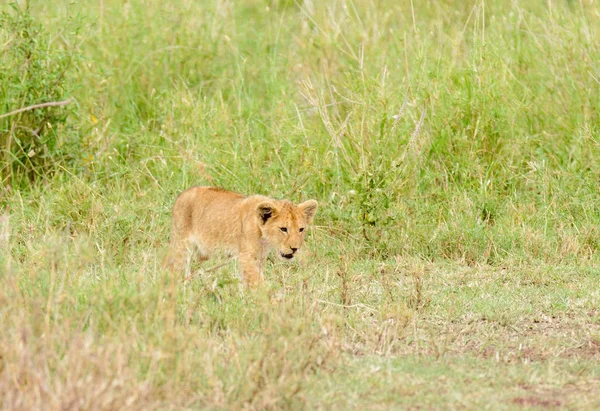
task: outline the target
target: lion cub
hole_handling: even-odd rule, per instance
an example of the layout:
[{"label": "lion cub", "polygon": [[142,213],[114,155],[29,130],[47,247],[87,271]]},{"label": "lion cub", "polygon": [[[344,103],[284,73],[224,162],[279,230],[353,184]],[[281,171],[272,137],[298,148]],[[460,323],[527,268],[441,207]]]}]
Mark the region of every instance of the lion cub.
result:
[{"label": "lion cub", "polygon": [[317,211],[318,203],[314,200],[309,200],[297,205],[287,200],[277,200],[259,195],[246,197],[237,193],[214,187],[194,187],[183,192],[177,199],[174,206],[170,247],[166,263],[172,269],[182,271],[195,254],[200,261],[207,260],[214,251],[220,250],[238,256],[242,269],[243,282],[249,286],[255,286],[263,281],[263,269],[267,255],[272,248],[276,248],[280,259],[293,260],[303,243],[307,227],[311,223]]}]

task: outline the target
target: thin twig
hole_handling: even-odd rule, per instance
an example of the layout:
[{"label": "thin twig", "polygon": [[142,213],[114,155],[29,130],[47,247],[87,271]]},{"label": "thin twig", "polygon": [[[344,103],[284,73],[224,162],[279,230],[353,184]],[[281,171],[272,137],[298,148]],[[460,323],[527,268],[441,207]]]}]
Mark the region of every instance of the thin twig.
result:
[{"label": "thin twig", "polygon": [[73,101],[73,97],[63,101],[59,101],[49,102],[37,104],[22,108],[16,110],[5,114],[0,115],[0,119],[14,115],[23,112],[45,107],[50,107],[63,106],[68,104]]},{"label": "thin twig", "polygon": [[228,264],[233,258],[234,257],[229,257],[226,261],[221,264],[218,265],[205,270],[198,270],[194,273],[191,274],[183,280],[186,282],[198,275],[204,273],[208,273],[216,270]]},{"label": "thin twig", "polygon": [[320,303],[321,303],[338,307],[345,308],[361,308],[374,312],[378,311],[377,310],[367,305],[361,303],[349,305],[340,304],[329,301],[319,299],[315,300]]},{"label": "thin twig", "polygon": [[286,196],[286,198],[290,198],[299,190],[303,188],[306,183],[307,183],[311,176],[309,175],[303,180],[301,184],[298,185],[296,180],[295,182],[294,180],[293,188]]}]

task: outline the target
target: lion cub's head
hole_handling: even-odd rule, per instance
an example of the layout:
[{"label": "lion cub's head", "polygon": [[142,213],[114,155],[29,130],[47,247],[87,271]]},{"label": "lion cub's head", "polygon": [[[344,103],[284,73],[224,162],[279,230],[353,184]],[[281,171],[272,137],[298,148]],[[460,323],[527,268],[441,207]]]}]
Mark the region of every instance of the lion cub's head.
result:
[{"label": "lion cub's head", "polygon": [[268,200],[262,202],[257,205],[257,211],[259,224],[262,236],[272,247],[277,248],[279,257],[285,260],[292,260],[297,252],[302,246],[308,225],[311,224],[318,208],[318,203],[314,200],[309,200],[298,205],[285,201]]}]

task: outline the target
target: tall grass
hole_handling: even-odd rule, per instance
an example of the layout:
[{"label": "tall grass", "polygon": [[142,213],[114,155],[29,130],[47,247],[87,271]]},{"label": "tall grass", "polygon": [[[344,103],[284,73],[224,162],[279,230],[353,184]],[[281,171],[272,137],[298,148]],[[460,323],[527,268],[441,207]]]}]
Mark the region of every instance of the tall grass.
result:
[{"label": "tall grass", "polygon": [[[48,172],[26,184],[0,185],[0,330],[0,404],[6,408],[72,407],[79,408],[276,408],[376,406],[486,406],[492,401],[510,406],[592,406],[598,403],[598,286],[600,146],[600,10],[596,1],[442,1],[424,5],[411,1],[336,0],[331,2],[270,0],[204,1],[105,0],[93,3],[29,1],[31,16],[41,24],[48,56],[74,55],[67,85],[76,105],[64,120]],[[308,241],[304,266],[270,265],[266,289],[250,295],[239,290],[233,264],[188,284],[166,276],[159,264],[167,243],[171,204],[180,191],[196,184],[214,184],[245,193],[260,193],[297,200],[316,197],[322,206]]]}]

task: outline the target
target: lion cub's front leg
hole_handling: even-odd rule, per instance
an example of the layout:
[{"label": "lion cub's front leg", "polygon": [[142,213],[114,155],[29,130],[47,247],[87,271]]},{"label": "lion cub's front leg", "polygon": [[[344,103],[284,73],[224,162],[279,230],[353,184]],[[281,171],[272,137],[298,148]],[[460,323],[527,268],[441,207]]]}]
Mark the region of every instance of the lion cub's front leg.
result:
[{"label": "lion cub's front leg", "polygon": [[242,279],[245,285],[249,287],[254,287],[263,283],[264,281],[263,269],[266,261],[266,254],[262,247],[251,247],[247,246],[240,249],[239,259],[242,271]]}]

